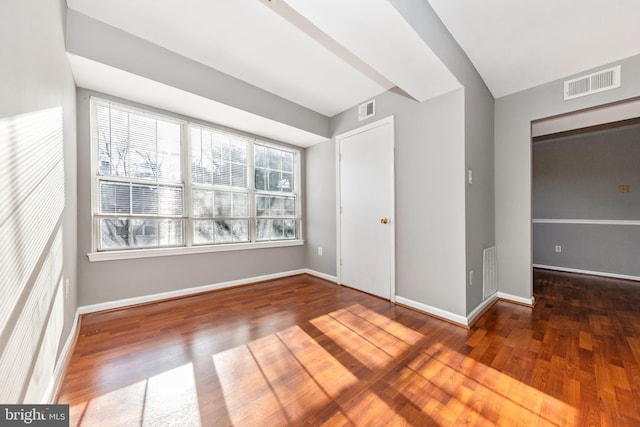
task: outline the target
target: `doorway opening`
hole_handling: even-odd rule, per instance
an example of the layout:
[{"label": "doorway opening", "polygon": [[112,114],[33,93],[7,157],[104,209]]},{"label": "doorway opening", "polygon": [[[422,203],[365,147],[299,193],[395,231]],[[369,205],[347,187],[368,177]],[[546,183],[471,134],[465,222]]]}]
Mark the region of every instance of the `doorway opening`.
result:
[{"label": "doorway opening", "polygon": [[627,279],[640,281],[640,265],[636,264],[640,256],[640,170],[637,166],[640,162],[640,100],[632,100],[532,122],[532,262],[533,268]]}]

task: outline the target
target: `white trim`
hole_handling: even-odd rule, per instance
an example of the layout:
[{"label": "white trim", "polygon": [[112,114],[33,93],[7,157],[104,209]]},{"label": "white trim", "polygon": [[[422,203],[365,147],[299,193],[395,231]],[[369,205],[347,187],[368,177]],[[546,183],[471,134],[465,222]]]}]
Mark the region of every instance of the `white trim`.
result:
[{"label": "white trim", "polygon": [[310,269],[304,269],[304,272],[309,275],[324,279],[326,280],[337,284],[337,277]]},{"label": "white trim", "polygon": [[258,282],[271,279],[275,279],[304,273],[324,279],[336,283],[336,277],[309,269],[303,269],[299,270],[295,270],[284,273],[280,273],[221,283],[215,285],[211,285],[191,288],[179,291],[156,294],[143,297],[126,299],[100,304],[78,307],[75,314],[74,321],[68,335],[65,343],[56,363],[53,374],[41,400],[41,404],[54,404],[53,400],[62,383],[64,373],[73,352],[72,346],[77,337],[80,320],[80,315],[103,310],[124,307],[128,305],[138,304],[142,302],[151,302],[155,300],[160,300],[178,296],[186,295],[204,292],[208,290],[219,289]]},{"label": "white trim", "polygon": [[123,299],[101,303],[78,307],[78,313],[84,314],[107,310],[115,309],[129,306],[147,303],[173,298],[181,297],[216,290],[254,283],[307,273],[304,269],[290,271],[259,276],[212,284],[147,295]]},{"label": "white trim", "polygon": [[606,277],[636,281],[640,281],[640,277],[638,276],[625,275],[612,273],[595,271],[578,269],[561,267],[557,266],[553,266],[537,264],[533,264],[533,268],[537,268],[565,272],[582,274]]},{"label": "white trim", "polygon": [[342,208],[341,203],[341,183],[340,164],[341,160],[340,147],[340,142],[337,136],[334,138],[335,144],[335,171],[336,177],[335,181],[336,209],[336,265],[336,282],[338,285],[342,285],[341,262],[342,264],[341,237],[341,212]]},{"label": "white trim", "polygon": [[75,342],[77,335],[80,316],[79,310],[76,310],[74,321],[68,335],[65,343],[56,362],[54,369],[53,374],[41,400],[41,404],[54,404],[53,399],[60,388],[63,380],[63,375],[73,352],[73,343]]},{"label": "white trim", "polygon": [[509,294],[502,292],[498,291],[496,296],[500,299],[516,303],[532,306],[535,304],[535,298],[536,297],[532,296],[529,298],[525,298]]},{"label": "white trim", "polygon": [[[285,143],[271,142],[259,137],[230,129],[220,128],[212,124],[204,124],[174,117],[165,113],[157,113],[144,106],[132,106],[125,102],[108,100],[92,94],[89,101],[90,106],[91,150],[91,190],[92,250],[88,255],[90,261],[144,258],[155,256],[180,255],[184,254],[273,247],[302,245],[302,196],[301,173],[302,149]],[[157,121],[170,122],[180,126],[180,151],[182,172],[179,182],[158,182],[143,178],[105,176],[98,174],[99,157],[97,127],[97,110],[98,106],[152,118]],[[141,215],[127,214],[121,215],[131,218],[144,218],[181,220],[184,236],[183,244],[179,247],[141,249],[133,248],[121,251],[105,251],[111,255],[104,255],[99,250],[101,239],[98,220],[102,217],[118,217],[117,214],[105,214],[100,212],[99,199],[99,183],[104,180],[120,182],[146,184],[150,182],[182,189],[183,201],[182,215],[154,215],[147,217]],[[201,218],[193,217],[192,206],[192,192],[193,188],[239,192],[248,195],[250,214],[246,217],[238,217],[233,219],[246,219],[249,223],[249,242],[229,245],[207,245],[207,249],[193,249],[193,222]],[[190,161],[192,156],[191,149],[191,129],[225,135],[244,141],[247,160],[246,164],[247,178],[246,187],[234,187],[202,185],[192,182]],[[296,202],[295,209],[295,217],[273,217],[273,219],[290,219],[295,221],[296,237],[291,241],[299,243],[266,242],[257,240],[255,222],[261,218],[272,219],[272,217],[264,217],[258,218],[255,203],[256,196],[270,194],[280,196],[293,196]],[[255,188],[255,177],[254,150],[257,145],[288,152],[294,156],[293,175],[293,187],[290,193],[262,191]],[[130,255],[135,251],[140,251],[141,255]],[[224,218],[203,218],[207,219],[226,219]]]},{"label": "white trim", "polygon": [[607,220],[585,219],[541,219],[533,218],[532,223],[559,224],[577,224],[600,225],[640,225],[640,220]]},{"label": "white trim", "polygon": [[467,326],[472,324],[483,311],[497,300],[498,298],[497,292],[495,292],[477,306],[472,312],[467,315],[466,322]]},{"label": "white trim", "polygon": [[392,209],[391,225],[390,260],[390,287],[389,300],[396,303],[395,262],[395,218],[396,213],[395,194],[395,117],[392,115],[335,136],[336,160],[336,268],[337,273],[336,284],[342,284],[342,278],[341,223],[341,177],[340,173],[341,161],[341,146],[342,140],[367,131],[386,125],[390,126],[390,131],[392,146],[392,150],[389,157],[391,164],[392,183],[390,196]]},{"label": "white trim", "polygon": [[248,243],[227,244],[185,247],[160,248],[146,249],[137,249],[118,251],[95,252],[86,254],[90,262],[106,261],[154,257],[183,255],[203,253],[231,251],[282,247],[299,246],[304,245],[304,240],[282,240],[280,241],[271,241]]},{"label": "white trim", "polygon": [[468,326],[468,322],[467,317],[462,316],[415,301],[402,297],[396,295],[395,298],[396,303],[409,307],[410,307],[428,314],[430,314],[440,318],[445,319],[465,327]]},{"label": "white trim", "polygon": [[392,142],[392,150],[390,158],[391,166],[391,174],[392,178],[391,193],[392,214],[391,233],[390,264],[390,301],[394,303],[396,302],[396,265],[395,261],[396,257],[396,253],[395,248],[396,244],[395,221],[397,217],[396,212],[396,208],[395,179],[396,175],[395,166],[395,119],[394,115],[382,120],[388,120],[388,124],[389,124]]}]

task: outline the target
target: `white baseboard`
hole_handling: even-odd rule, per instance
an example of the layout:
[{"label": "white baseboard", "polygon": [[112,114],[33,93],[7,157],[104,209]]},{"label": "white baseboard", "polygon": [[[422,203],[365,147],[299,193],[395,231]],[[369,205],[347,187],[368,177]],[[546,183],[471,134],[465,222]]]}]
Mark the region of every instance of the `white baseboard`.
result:
[{"label": "white baseboard", "polygon": [[305,269],[284,272],[253,277],[218,283],[171,291],[112,301],[78,307],[79,314],[84,314],[142,304],[167,299],[185,296],[216,290],[281,278],[306,273]]},{"label": "white baseboard", "polygon": [[533,297],[529,299],[518,297],[500,292],[496,292],[480,304],[470,313],[465,317],[434,307],[402,297],[396,296],[397,303],[449,321],[464,327],[469,327],[483,311],[497,300],[501,299],[533,306]]},{"label": "white baseboard", "polygon": [[498,299],[498,293],[496,292],[491,295],[484,301],[475,308],[472,312],[467,315],[466,326],[472,325],[479,315],[489,306]]},{"label": "white baseboard", "polygon": [[73,352],[73,345],[77,337],[80,315],[79,311],[76,310],[74,321],[65,343],[55,365],[53,374],[42,398],[42,404],[55,404],[53,400],[61,386],[64,373]]},{"label": "white baseboard", "polygon": [[112,309],[183,296],[248,284],[291,276],[305,273],[314,276],[333,282],[337,281],[336,277],[323,273],[308,269],[301,269],[291,271],[260,276],[208,285],[149,295],[78,307],[75,316],[73,324],[66,341],[55,366],[53,375],[43,396],[42,401],[43,404],[54,404],[53,400],[62,383],[64,373],[73,351],[72,347],[77,337],[80,316],[83,314]]},{"label": "white baseboard", "polygon": [[497,297],[503,300],[525,305],[532,306],[535,304],[535,299],[532,295],[530,298],[526,298],[517,296],[502,292],[497,292]]},{"label": "white baseboard", "polygon": [[427,313],[440,318],[445,319],[462,326],[468,327],[467,318],[450,312],[415,301],[402,297],[396,295],[396,303]]},{"label": "white baseboard", "polygon": [[[184,296],[210,291],[302,274],[307,274],[337,283],[337,277],[309,269],[302,269],[242,279],[154,294],[83,306],[78,307],[75,315],[74,322],[58,359],[51,379],[42,399],[43,404],[51,403],[63,380],[62,376],[70,358],[73,350],[72,346],[76,339],[79,323],[80,315],[172,298]],[[395,296],[395,302],[452,322],[461,326],[466,327],[471,324],[481,312],[498,298],[532,306],[535,298],[523,298],[501,292],[497,292],[479,305],[466,317],[399,296]],[[581,270],[565,269],[557,267],[534,265],[534,267],[589,274],[598,274]],[[616,277],[633,279],[632,276],[623,276],[617,275]]]},{"label": "white baseboard", "polygon": [[604,272],[595,271],[578,269],[554,266],[535,264],[534,263],[532,267],[537,268],[565,272],[582,274],[606,277],[636,281],[640,281],[640,277],[636,276],[626,275]]},{"label": "white baseboard", "polygon": [[310,275],[330,281],[334,283],[337,283],[337,277],[323,273],[310,269],[305,269],[305,273]]}]

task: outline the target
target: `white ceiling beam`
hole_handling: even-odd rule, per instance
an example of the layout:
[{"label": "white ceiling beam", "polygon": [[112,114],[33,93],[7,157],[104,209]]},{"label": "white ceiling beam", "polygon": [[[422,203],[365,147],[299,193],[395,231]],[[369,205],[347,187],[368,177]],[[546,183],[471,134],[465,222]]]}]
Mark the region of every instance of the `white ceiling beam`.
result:
[{"label": "white ceiling beam", "polygon": [[459,82],[437,56],[405,20],[399,12],[386,0],[324,0],[320,3],[306,0],[273,0],[269,2],[276,11],[284,6],[279,3],[285,3],[302,17],[311,23],[386,79],[390,81],[420,102],[462,87]]}]

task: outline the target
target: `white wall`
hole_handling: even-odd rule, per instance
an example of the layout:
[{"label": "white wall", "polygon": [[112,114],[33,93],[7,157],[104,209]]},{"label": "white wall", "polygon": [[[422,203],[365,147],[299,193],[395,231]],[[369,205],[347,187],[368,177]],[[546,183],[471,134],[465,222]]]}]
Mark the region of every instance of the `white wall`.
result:
[{"label": "white wall", "polygon": [[618,64],[622,64],[622,84],[620,88],[568,101],[563,101],[563,80],[559,80],[498,99],[496,101],[495,124],[495,139],[496,243],[498,248],[499,268],[499,285],[500,291],[526,299],[532,297],[532,238],[531,211],[532,165],[531,122],[536,120],[615,102],[640,96],[640,56],[635,56],[612,64],[606,64],[594,70],[585,70],[584,74]]},{"label": "white wall", "polygon": [[[64,47],[64,21],[66,6],[64,1],[21,0],[0,2],[0,114],[0,200],[0,285],[3,294],[0,305],[0,403],[40,402],[50,397],[55,365],[73,324],[76,307],[76,168],[75,89]],[[65,283],[68,279],[69,289],[65,292]]]}]

